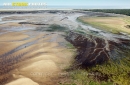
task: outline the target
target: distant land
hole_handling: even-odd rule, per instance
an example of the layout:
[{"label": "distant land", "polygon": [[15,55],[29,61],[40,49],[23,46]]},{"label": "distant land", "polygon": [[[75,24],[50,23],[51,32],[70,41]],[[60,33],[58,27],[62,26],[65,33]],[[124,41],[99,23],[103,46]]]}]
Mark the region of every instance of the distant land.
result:
[{"label": "distant land", "polygon": [[54,6],[50,5],[51,6],[6,6],[0,5],[0,10],[3,9],[1,10],[6,9],[49,9],[53,10],[60,9],[130,9],[129,7],[125,7],[115,6],[56,6],[58,5]]}]

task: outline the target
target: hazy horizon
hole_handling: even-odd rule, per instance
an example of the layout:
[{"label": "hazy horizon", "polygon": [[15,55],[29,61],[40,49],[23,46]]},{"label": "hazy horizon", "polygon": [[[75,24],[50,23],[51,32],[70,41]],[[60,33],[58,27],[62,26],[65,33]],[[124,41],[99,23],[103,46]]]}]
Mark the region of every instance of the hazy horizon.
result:
[{"label": "hazy horizon", "polygon": [[106,0],[108,1],[102,0],[75,0],[77,1],[73,0],[67,0],[63,1],[59,0],[53,1],[55,0],[43,0],[45,1],[41,0],[3,0],[5,1],[0,1],[0,6],[3,6],[4,3],[20,2],[35,3],[46,3],[47,5],[47,7],[53,7],[51,6],[55,7],[53,6],[57,7],[62,8],[62,7],[69,8],[69,7],[73,9],[74,8],[78,9],[77,8],[81,9],[82,8],[89,9],[93,8],[91,9],[130,9],[130,4],[129,6],[130,0]]},{"label": "hazy horizon", "polygon": [[18,7],[10,6],[0,6],[0,9],[25,9],[23,8],[28,9],[130,9],[129,7],[125,7],[111,6],[56,6],[50,5],[52,6],[27,6],[23,7],[23,6]]}]

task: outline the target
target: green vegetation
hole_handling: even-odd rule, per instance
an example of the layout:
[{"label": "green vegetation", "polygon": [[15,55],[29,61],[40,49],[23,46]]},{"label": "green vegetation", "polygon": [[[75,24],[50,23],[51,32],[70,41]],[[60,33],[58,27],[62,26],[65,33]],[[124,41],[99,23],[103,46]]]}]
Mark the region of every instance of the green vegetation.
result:
[{"label": "green vegetation", "polygon": [[130,63],[129,59],[125,59],[127,58],[124,59],[116,62],[109,61],[111,62],[106,63],[103,65],[98,65],[90,69],[89,70],[89,71],[93,71],[93,72],[97,71],[98,72],[103,74],[101,75],[107,75],[107,77],[115,83],[119,85],[129,85],[130,83],[129,79],[130,81]]},{"label": "green vegetation", "polygon": [[98,80],[94,79],[93,74],[90,78],[89,75],[90,75],[86,70],[76,69],[78,70],[74,70],[70,72],[70,76],[71,82],[67,83],[60,83],[60,85],[113,85],[113,82],[109,81],[105,82],[107,81],[96,81]]},{"label": "green vegetation", "polygon": [[96,28],[98,28],[102,30],[108,31],[113,33],[117,33],[121,32],[130,33],[130,28],[128,28],[128,27],[130,23],[130,17],[87,17],[81,16],[83,17],[78,17],[77,20],[84,23],[84,24],[88,24]]},{"label": "green vegetation", "polygon": [[60,31],[60,32],[68,30],[66,29],[68,28],[55,24],[51,25],[50,25],[49,29],[45,30],[48,31],[52,32],[55,31]]},{"label": "green vegetation", "polygon": [[107,62],[102,65],[98,65],[91,67],[88,68],[83,70],[84,69],[77,69],[70,71],[69,72],[69,77],[71,81],[72,82],[64,83],[60,83],[60,85],[129,85],[130,83],[130,59],[128,58],[124,58],[126,59],[123,59],[119,61],[111,61]]},{"label": "green vegetation", "polygon": [[[74,81],[73,82],[77,85],[112,85],[112,82],[111,82],[107,81],[109,82],[101,81],[100,82],[93,78],[93,74],[91,74],[85,70],[81,70],[79,69],[77,70],[72,72],[70,76],[71,76],[71,77]],[[90,76],[92,77],[89,77]]]},{"label": "green vegetation", "polygon": [[83,11],[88,11],[99,12],[112,13],[118,14],[122,14],[130,16],[130,9],[95,9],[91,10],[85,10]]}]

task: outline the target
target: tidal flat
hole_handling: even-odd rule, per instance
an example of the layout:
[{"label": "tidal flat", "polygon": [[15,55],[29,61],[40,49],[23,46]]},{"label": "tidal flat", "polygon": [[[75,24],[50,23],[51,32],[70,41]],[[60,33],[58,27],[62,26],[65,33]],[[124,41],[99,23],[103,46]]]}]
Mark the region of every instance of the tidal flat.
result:
[{"label": "tidal flat", "polygon": [[[125,81],[124,85],[128,85],[130,77],[130,71],[129,67],[130,65],[129,61],[130,55],[130,37],[129,33],[130,31],[128,22],[126,25],[126,21],[129,21],[129,17],[125,15],[121,15],[108,13],[86,11],[74,10],[41,10],[37,11],[0,11],[0,49],[1,47],[0,54],[0,85],[60,85],[111,85],[115,84],[120,85]],[[100,25],[105,24],[103,29]],[[97,23],[96,26],[90,23]],[[118,75],[123,74],[119,79]],[[105,28],[110,30],[104,30]],[[85,73],[83,76],[82,72]],[[119,26],[123,26],[122,28]]]}]

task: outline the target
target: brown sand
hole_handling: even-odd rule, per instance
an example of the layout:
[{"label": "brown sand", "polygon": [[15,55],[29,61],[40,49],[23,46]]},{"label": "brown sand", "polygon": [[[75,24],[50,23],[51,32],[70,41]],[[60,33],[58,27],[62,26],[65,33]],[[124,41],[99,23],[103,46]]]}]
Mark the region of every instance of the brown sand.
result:
[{"label": "brown sand", "polygon": [[[0,76],[0,80],[5,80],[7,79],[3,85],[57,85],[60,79],[59,78],[64,71],[63,70],[70,66],[72,59],[73,61],[73,56],[74,52],[66,47],[59,44],[60,43],[66,44],[67,41],[58,33],[41,32],[28,30],[29,31],[9,32],[8,30],[4,30],[5,28],[8,29],[14,27],[18,28],[19,27],[38,27],[42,27],[41,25],[25,24],[18,24],[20,19],[21,20],[27,20],[24,22],[31,22],[43,24],[47,24],[47,27],[49,27],[49,24],[73,24],[74,26],[78,26],[74,23],[73,22],[66,19],[65,23],[59,21],[65,17],[55,14],[46,13],[44,14],[35,14],[19,15],[15,14],[4,18],[1,20],[5,20],[2,22],[6,22],[4,24],[0,24],[1,30],[3,32],[7,32],[4,34],[0,35],[0,48],[2,49],[0,53],[0,56],[6,54],[6,56],[2,56],[3,60],[2,57],[0,61],[4,63],[4,65],[0,65],[2,69],[0,72],[3,72]],[[29,42],[34,43],[30,45],[31,44]],[[16,21],[14,20],[18,20],[18,22]],[[12,50],[14,51],[16,52],[12,52]]]},{"label": "brown sand", "polygon": [[40,85],[28,78],[20,78],[10,83],[4,85]]},{"label": "brown sand", "polygon": [[[25,38],[28,38],[29,36],[22,32],[13,32],[11,33],[3,34],[0,38],[1,39],[0,43],[0,47],[4,49],[5,50],[1,51],[1,54],[3,54],[15,48],[28,42],[31,42],[37,40],[37,43],[15,52],[9,55],[8,58],[14,59],[14,58],[19,56],[25,53],[22,57],[15,61],[16,60],[12,61],[17,63],[10,65],[14,67],[14,70],[11,71],[10,74],[12,77],[12,79],[8,81],[8,83],[4,85],[44,85],[42,84],[49,85],[53,85],[60,81],[59,80],[58,78],[63,71],[62,70],[69,66],[72,63],[70,63],[72,60],[73,52],[64,47],[59,47],[58,41],[62,41],[65,39],[59,39],[63,37],[59,37],[56,41],[58,42],[47,42],[47,41],[52,39],[53,38],[51,34],[43,38],[41,38],[47,34],[42,33],[36,34],[34,38],[31,38],[27,40],[21,41],[19,41]],[[8,71],[8,66],[6,68]],[[0,77],[4,77],[4,75]],[[60,36],[57,34],[56,34],[56,35]],[[27,51],[29,53],[26,53]],[[5,59],[4,61],[6,61]],[[10,38],[11,37],[13,38]]]}]

